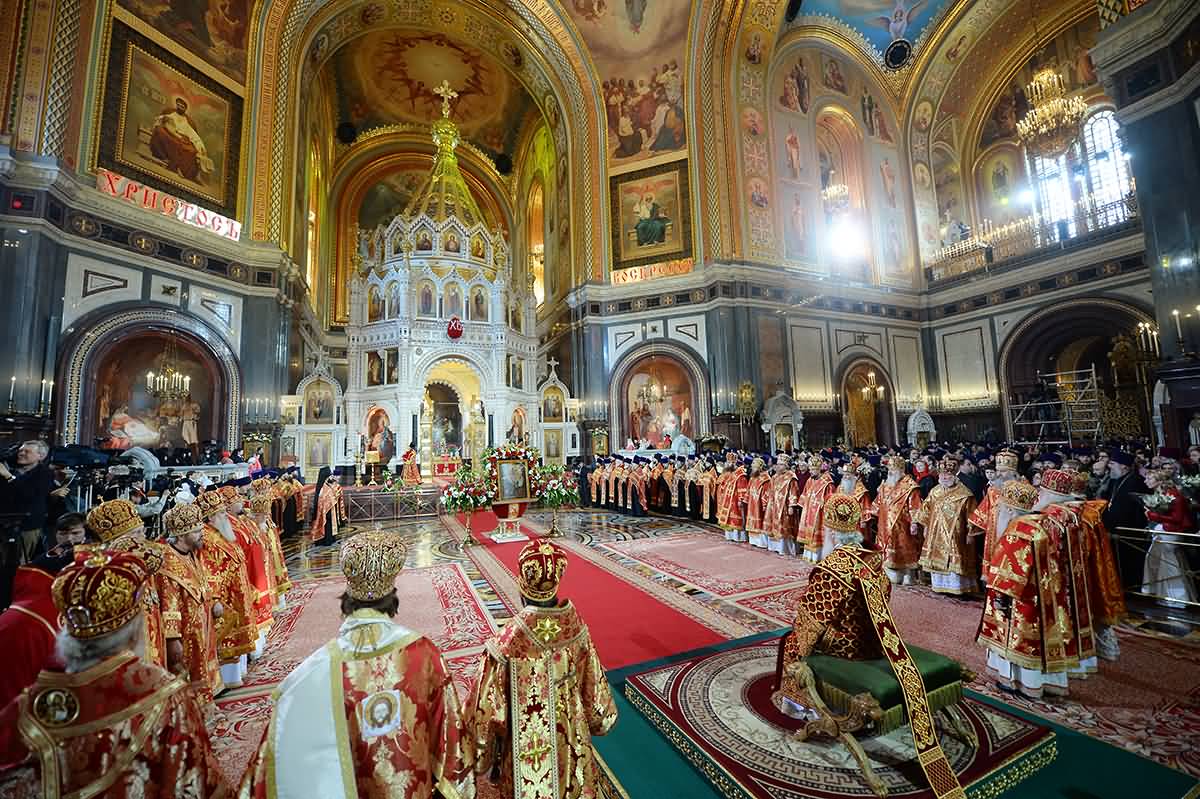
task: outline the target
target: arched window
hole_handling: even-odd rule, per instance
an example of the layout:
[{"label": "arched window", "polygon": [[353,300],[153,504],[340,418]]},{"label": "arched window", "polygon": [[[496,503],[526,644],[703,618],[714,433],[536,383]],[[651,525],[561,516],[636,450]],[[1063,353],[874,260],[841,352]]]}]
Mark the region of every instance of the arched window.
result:
[{"label": "arched window", "polygon": [[[1065,153],[1054,158],[1030,156],[1030,167],[1040,220],[1048,229],[1049,240],[1056,241],[1125,221],[1131,213],[1123,200],[1130,189],[1130,175],[1126,156],[1121,147],[1115,115],[1111,109],[1102,109],[1091,114],[1082,125],[1080,139]],[[1080,230],[1080,218],[1087,218],[1087,229]]]},{"label": "arched window", "polygon": [[544,302],[546,291],[544,232],[544,196],[541,182],[535,182],[530,191],[527,209],[527,225],[529,248],[529,268],[533,278],[535,300],[539,306]]},{"label": "arched window", "polygon": [[1127,158],[1122,149],[1118,133],[1118,126],[1113,109],[1104,109],[1091,115],[1084,124],[1082,140],[1085,154],[1088,182],[1097,210],[1097,225],[1104,226],[1123,222],[1129,215],[1129,211],[1124,202],[1124,198],[1129,189],[1130,176]]}]

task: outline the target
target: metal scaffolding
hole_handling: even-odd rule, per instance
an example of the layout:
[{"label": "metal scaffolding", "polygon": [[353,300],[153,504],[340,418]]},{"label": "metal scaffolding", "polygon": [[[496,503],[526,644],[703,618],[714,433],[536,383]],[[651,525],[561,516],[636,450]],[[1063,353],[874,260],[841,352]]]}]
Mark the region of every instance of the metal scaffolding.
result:
[{"label": "metal scaffolding", "polygon": [[1037,374],[1042,388],[1035,398],[1023,403],[1009,403],[1008,408],[1008,424],[1011,438],[1016,444],[1053,445],[1069,446],[1098,443],[1102,435],[1102,423],[1099,387],[1094,364],[1089,369]]}]

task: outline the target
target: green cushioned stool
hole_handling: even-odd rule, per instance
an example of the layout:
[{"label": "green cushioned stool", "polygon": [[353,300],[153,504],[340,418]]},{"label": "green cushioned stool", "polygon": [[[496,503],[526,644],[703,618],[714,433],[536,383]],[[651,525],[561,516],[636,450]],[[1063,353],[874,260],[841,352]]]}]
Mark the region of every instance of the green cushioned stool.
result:
[{"label": "green cushioned stool", "polygon": [[[875,734],[887,734],[907,724],[908,720],[901,689],[888,660],[884,658],[856,661],[812,653],[805,659],[818,681],[818,692],[830,709],[840,713],[849,713],[851,700],[856,694],[869,693],[878,703],[883,715],[878,724]],[[963,695],[963,668],[958,662],[937,653],[910,645],[906,648],[915,661],[926,689],[930,712],[935,713],[960,701]]]}]

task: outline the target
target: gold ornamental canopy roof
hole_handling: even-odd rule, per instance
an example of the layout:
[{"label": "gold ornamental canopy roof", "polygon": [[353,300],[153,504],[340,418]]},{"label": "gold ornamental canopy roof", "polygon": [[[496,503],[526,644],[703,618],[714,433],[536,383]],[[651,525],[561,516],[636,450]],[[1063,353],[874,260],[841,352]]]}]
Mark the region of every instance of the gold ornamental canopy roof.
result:
[{"label": "gold ornamental canopy roof", "polygon": [[432,124],[432,138],[437,150],[431,171],[405,209],[403,216],[412,221],[424,215],[438,224],[453,217],[468,228],[480,224],[486,225],[487,219],[480,210],[460,171],[455,150],[461,139],[458,129],[450,118],[450,101],[459,95],[444,81],[433,91],[442,97],[442,117]]}]

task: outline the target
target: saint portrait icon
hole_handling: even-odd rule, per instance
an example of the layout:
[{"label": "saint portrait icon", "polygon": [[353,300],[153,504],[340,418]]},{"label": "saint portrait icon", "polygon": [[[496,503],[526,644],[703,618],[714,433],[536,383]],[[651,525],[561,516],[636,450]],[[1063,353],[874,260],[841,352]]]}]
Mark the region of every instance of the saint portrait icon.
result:
[{"label": "saint portrait icon", "polygon": [[371,694],[359,703],[359,718],[362,737],[368,739],[388,734],[400,727],[400,695],[398,690],[389,690]]},{"label": "saint portrait icon", "polygon": [[530,492],[528,470],[528,466],[524,461],[514,460],[497,462],[498,484],[498,494],[497,501],[501,503],[510,502],[520,502],[530,500]]}]

